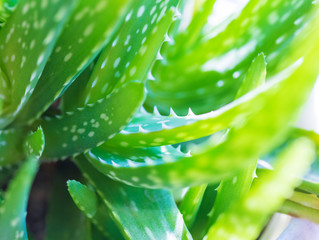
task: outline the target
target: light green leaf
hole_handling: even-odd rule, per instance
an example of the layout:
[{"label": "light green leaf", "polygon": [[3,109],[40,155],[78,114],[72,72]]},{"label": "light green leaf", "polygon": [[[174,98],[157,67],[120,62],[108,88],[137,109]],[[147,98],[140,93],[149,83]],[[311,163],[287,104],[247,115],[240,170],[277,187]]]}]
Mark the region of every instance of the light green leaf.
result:
[{"label": "light green leaf", "polygon": [[[239,239],[256,239],[270,215],[280,207],[284,200],[292,194],[294,187],[296,187],[300,181],[300,177],[305,174],[308,168],[309,168],[314,156],[314,150],[313,145],[308,139],[299,139],[289,146],[281,155],[276,163],[274,170],[260,177],[260,180],[253,185],[249,193],[238,202],[236,203],[219,218],[209,231],[207,237],[209,239],[228,239],[232,238]],[[302,157],[303,161],[299,161]]]},{"label": "light green leaf", "polygon": [[[319,20],[318,16],[304,29],[299,38],[296,38],[294,44],[307,46],[302,54],[302,59],[299,52],[293,53],[288,57],[298,60],[293,66],[293,70],[283,72],[262,87],[252,91],[234,102],[230,106],[244,106],[250,114],[247,114],[241,109],[236,117],[241,124],[234,125],[224,142],[216,146],[207,144],[190,157],[183,157],[173,158],[173,162],[169,163],[161,163],[154,165],[144,162],[139,166],[133,168],[120,163],[113,165],[106,162],[102,155],[91,152],[90,157],[93,164],[97,166],[99,170],[105,174],[110,175],[110,170],[116,174],[112,177],[116,177],[135,185],[155,187],[168,187],[177,186],[181,187],[218,181],[222,178],[232,175],[238,170],[247,166],[252,160],[269,151],[276,146],[283,142],[287,135],[289,128],[289,124],[293,123],[298,115],[299,111],[311,90],[317,78],[318,72],[317,68],[313,64],[317,58],[317,41],[319,37],[315,27]],[[137,183],[130,180],[135,176],[141,176]],[[115,154],[115,160],[121,154]],[[310,49],[312,45],[315,49]],[[287,63],[283,62],[281,64],[285,65]],[[131,157],[129,160],[134,161]],[[268,118],[271,114],[272,118]],[[295,93],[293,96],[291,92]]]},{"label": "light green leaf", "polygon": [[[212,224],[220,214],[227,209],[229,205],[238,199],[249,190],[253,178],[253,174],[255,170],[257,161],[254,161],[247,169],[241,170],[236,176],[231,179],[223,179],[218,188],[218,194],[213,207],[212,211],[208,214],[209,220],[207,224],[203,229],[207,231]],[[260,54],[252,63],[237,94],[237,98],[247,94],[248,92],[261,85],[265,82],[266,72],[265,60],[263,54]],[[184,217],[186,223],[188,227],[191,226],[196,217],[197,212],[200,206],[207,185],[199,185],[201,186],[190,187],[180,205],[180,210]]]},{"label": "light green leaf", "polygon": [[[105,145],[110,146],[120,145],[124,143],[128,146],[133,147],[144,147],[174,144],[199,138],[210,135],[216,132],[241,122],[245,116],[249,116],[249,114],[253,114],[254,111],[258,111],[259,106],[256,106],[256,110],[252,108],[253,103],[257,100],[258,96],[226,106],[216,111],[201,115],[195,115],[191,112],[185,117],[177,116],[171,108],[171,116],[161,116],[156,109],[154,114],[150,114],[145,111],[136,115],[127,127],[119,134],[112,139],[106,142]],[[266,75],[264,55],[262,54],[257,57],[253,63],[253,67],[249,69],[246,75],[242,86],[237,94],[237,98],[239,98],[250,90],[260,85],[265,81],[265,73]]]},{"label": "light green leaf", "polygon": [[[74,7],[76,1],[65,1],[61,0],[53,1],[41,1],[25,0],[18,3],[17,7],[3,28],[0,32],[0,64],[9,81],[10,93],[10,99],[7,100],[10,104],[0,116],[0,128],[7,126],[26,103],[34,90],[40,76],[58,38],[70,14]],[[3,79],[0,78],[2,84]]]},{"label": "light green leaf", "polygon": [[95,0],[92,1],[80,0],[71,17],[61,34],[39,80],[34,92],[27,103],[17,117],[14,124],[29,124],[48,108],[63,92],[74,80],[90,63],[110,40],[118,28],[122,18],[129,4],[130,0],[119,0],[115,1]]},{"label": "light green leaf", "polygon": [[[241,170],[233,177],[222,180],[217,190],[217,195],[214,206],[212,210],[209,214],[210,218],[207,228],[207,231],[211,226],[218,218],[222,213],[226,211],[230,206],[238,201],[245,195],[246,195],[250,188],[255,174],[257,163],[257,158],[251,161],[246,168]],[[246,94],[250,91],[256,88],[265,83],[266,73],[266,67],[265,58],[263,54],[259,54],[253,61],[244,79],[242,84],[237,93],[236,98],[240,97]]]},{"label": "light green leaf", "polygon": [[108,208],[113,219],[126,239],[192,239],[184,223],[182,216],[178,210],[176,205],[170,193],[165,190],[153,190],[138,188],[134,188],[111,180],[101,174],[90,165],[84,157],[76,159],[76,163],[90,182],[95,188],[102,199],[104,199],[105,203]]},{"label": "light green leaf", "polygon": [[281,61],[293,63],[293,59],[286,58],[284,52],[295,51],[304,45],[292,46],[291,42],[301,33],[301,29],[306,25],[310,14],[317,4],[313,4],[311,0],[299,1],[290,1],[280,0],[275,2],[271,1],[249,1],[246,7],[241,12],[238,18],[228,25],[226,29],[216,36],[203,36],[195,48],[171,59],[166,59],[155,64],[152,73],[157,81],[149,81],[147,85],[148,90],[148,97],[145,105],[148,110],[157,105],[160,112],[168,114],[171,106],[179,115],[186,114],[189,107],[197,114],[203,113],[220,108],[233,100],[240,85],[244,74],[247,70],[253,58],[260,52],[264,52],[269,63],[268,71],[271,76],[278,73],[277,65],[281,65]]},{"label": "light green leaf", "polygon": [[[65,157],[82,152],[101,144],[125,127],[132,117],[144,99],[144,87],[143,83],[131,82],[94,104],[85,107],[57,118],[43,121],[42,125],[45,135],[47,146],[44,152],[44,157],[51,158]],[[132,99],[129,101],[126,99]]]},{"label": "light green leaf", "polygon": [[236,99],[239,98],[248,93],[254,89],[264,84],[266,79],[266,66],[265,57],[263,53],[261,53],[253,60],[237,93],[236,98]]},{"label": "light green leaf", "polygon": [[[171,48],[167,49],[166,58],[174,57],[173,58],[177,55],[184,54],[188,52],[198,44],[201,34],[204,25],[207,23],[208,19],[212,12],[213,7],[215,4],[216,0],[205,0],[200,2],[198,7],[194,6],[194,12],[191,21],[185,30],[181,32],[179,32],[177,36],[174,36],[174,44],[171,45]],[[188,13],[183,13],[186,14]]]},{"label": "light green leaf", "polygon": [[319,135],[315,132],[297,128],[293,128],[289,137],[284,143],[269,153],[262,157],[258,162],[258,166],[257,173],[261,173],[263,172],[272,170],[276,157],[281,150],[286,146],[293,141],[298,138],[303,137],[307,138],[313,141],[316,146],[316,152],[317,152],[315,161],[312,163],[311,167],[307,173],[307,174],[302,177],[302,182],[298,189],[302,191],[314,194],[319,195],[319,159],[318,155],[319,145]]},{"label": "light green leaf", "polygon": [[191,187],[186,193],[183,199],[179,208],[180,211],[183,216],[186,225],[189,229],[192,226],[196,218],[196,215],[198,211],[207,186],[208,185],[201,185],[199,186]]}]

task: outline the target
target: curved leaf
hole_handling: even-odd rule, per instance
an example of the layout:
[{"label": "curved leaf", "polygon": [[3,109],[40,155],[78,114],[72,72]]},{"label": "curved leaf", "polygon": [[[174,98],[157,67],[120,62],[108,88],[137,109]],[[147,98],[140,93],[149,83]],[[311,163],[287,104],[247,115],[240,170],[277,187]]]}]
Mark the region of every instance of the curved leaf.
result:
[{"label": "curved leaf", "polygon": [[81,104],[94,102],[100,98],[112,92],[115,86],[119,86],[126,82],[133,80],[137,80],[141,81],[145,78],[150,67],[155,57],[167,31],[173,19],[173,10],[178,4],[179,0],[156,1],[141,0],[133,2],[130,10],[126,16],[125,21],[114,40],[111,46],[105,49],[98,60],[96,67],[82,95]]},{"label": "curved leaf", "polygon": [[[210,219],[209,221],[207,231],[222,213],[226,211],[230,206],[238,201],[249,191],[252,182],[254,178],[255,173],[257,164],[257,157],[244,169],[240,170],[236,175],[231,178],[223,179],[220,184],[217,190],[217,195],[214,206],[212,210],[209,215]],[[259,86],[265,83],[266,73],[266,65],[264,55],[260,54],[252,63],[249,69],[247,74],[244,79],[242,84],[237,93],[236,97],[240,97],[245,94]]]},{"label": "curved leaf", "polygon": [[[317,50],[315,43],[319,37],[314,29],[319,20],[318,17],[309,24],[300,37],[295,39],[295,44],[302,43],[307,46],[304,53],[304,57],[297,61],[298,65],[290,75],[284,72],[268,83],[263,87],[255,90],[241,98],[233,104],[240,106],[241,101],[247,103],[246,108],[255,110],[248,116],[244,114],[241,124],[235,125],[228,135],[226,140],[222,143],[216,146],[205,146],[199,151],[191,157],[174,159],[175,161],[171,163],[163,163],[154,166],[144,162],[142,166],[133,168],[120,164],[113,165],[107,163],[108,156],[104,159],[103,155],[95,154],[93,150],[90,154],[90,158],[93,164],[97,166],[99,170],[105,174],[110,175],[110,171],[116,173],[112,176],[130,183],[129,184],[152,187],[164,187],[179,186],[183,187],[198,184],[217,181],[224,177],[233,175],[236,170],[243,168],[253,159],[258,159],[259,156],[266,153],[279,144],[285,139],[289,129],[288,123],[292,123],[298,115],[299,110],[305,101],[315,82],[318,74],[317,68],[312,64],[317,62]],[[296,59],[300,58],[300,53],[293,53],[290,57]],[[138,182],[134,182],[130,179],[137,176],[141,176]],[[242,112],[239,112],[237,118],[241,117]],[[314,49],[306,49],[310,46],[314,46]],[[291,92],[296,93],[291,96]],[[268,118],[271,114],[272,118]],[[247,101],[254,99],[254,101]]]},{"label": "curved leaf", "polygon": [[1,237],[5,239],[27,239],[25,216],[26,208],[28,197],[32,182],[38,168],[38,159],[33,155],[28,157],[27,161],[23,164],[10,184],[9,188],[6,193],[4,202],[0,208],[0,223]]},{"label": "curved leaf", "polygon": [[97,190],[98,193],[105,202],[115,223],[117,224],[125,239],[192,239],[187,229],[184,224],[183,218],[178,209],[170,193],[165,190],[153,190],[138,188],[134,188],[120,183],[114,182],[95,170],[87,161],[84,157],[76,159],[77,164],[86,177]]},{"label": "curved leaf", "polygon": [[78,4],[58,40],[48,62],[45,67],[36,87],[28,102],[21,111],[13,124],[29,124],[48,108],[74,80],[88,65],[108,42],[116,31],[123,15],[127,8],[130,0],[119,0],[115,1],[95,0],[91,1],[81,0]]},{"label": "curved leaf", "polygon": [[276,157],[281,150],[289,143],[297,138],[304,137],[309,139],[313,141],[316,146],[317,151],[316,160],[312,163],[311,167],[307,173],[307,174],[302,177],[303,183],[302,181],[301,185],[297,188],[303,191],[319,195],[319,159],[318,155],[319,143],[319,136],[316,132],[295,128],[293,128],[291,134],[289,137],[284,143],[274,150],[266,155],[261,157],[261,158],[258,162],[258,167],[257,172],[263,172],[268,171],[273,169],[273,165]]},{"label": "curved leaf", "polygon": [[203,113],[220,108],[233,100],[252,59],[260,52],[264,52],[267,57],[268,67],[271,76],[278,72],[277,65],[286,60],[291,64],[294,60],[287,58],[284,53],[294,51],[302,46],[291,46],[291,42],[300,34],[302,28],[307,25],[308,17],[315,5],[312,0],[300,1],[289,1],[281,0],[274,3],[269,1],[250,1],[237,19],[228,25],[226,29],[214,37],[205,37],[197,43],[197,47],[180,55],[155,63],[152,72],[157,81],[149,81],[147,85],[148,93],[146,104],[147,109],[157,106],[160,111],[167,114],[171,106],[179,115],[186,113],[189,106],[197,114]]},{"label": "curved leaf", "polygon": [[[28,156],[25,162],[21,165],[16,174],[13,180],[11,181],[5,196],[4,202],[0,206],[0,226],[1,238],[6,239],[27,239],[26,224],[25,220],[28,197],[33,180],[37,172],[39,163],[39,157],[42,152],[44,144],[43,139],[43,133],[41,128],[34,133],[29,136],[26,142]],[[41,150],[39,152],[34,150]]]},{"label": "curved leaf", "polygon": [[192,226],[196,218],[196,215],[200,207],[201,202],[205,192],[207,185],[201,185],[199,186],[191,187],[186,193],[183,199],[179,208],[180,211],[185,221],[186,226],[189,228]]},{"label": "curved leaf", "polygon": [[[71,113],[66,113],[65,115],[58,118],[45,120],[41,124],[44,130],[47,146],[44,151],[44,157],[51,158],[65,157],[82,152],[101,144],[125,127],[125,126],[130,120],[144,99],[144,85],[141,83],[131,82],[96,103],[77,110]],[[127,99],[131,99],[131,101],[127,101]]]},{"label": "curved leaf", "polygon": [[122,239],[122,237],[113,221],[111,220],[107,211],[104,205],[98,198],[94,191],[90,189],[86,186],[74,180],[72,180],[67,182],[69,192],[73,200],[77,206],[96,227],[103,235],[109,239]]},{"label": "curved leaf", "polygon": [[[289,104],[288,98],[290,93],[275,93],[277,87],[275,82],[269,82],[265,87],[260,88],[224,107],[216,111],[201,115],[196,116],[192,115],[185,117],[163,116],[159,116],[147,114],[137,115],[127,127],[119,134],[104,144],[107,146],[113,146],[125,144],[125,146],[138,147],[158,146],[178,143],[191,140],[210,135],[220,130],[236,125],[241,124],[247,119],[259,112],[263,105],[268,108],[273,107],[274,109],[283,107],[284,110],[278,112],[278,116],[282,115],[283,111],[286,115],[290,111],[296,111],[295,106],[300,105],[301,101]],[[315,61],[310,60],[311,56],[308,63],[303,63],[296,71],[296,72],[282,81],[281,85],[287,85],[286,89],[289,88],[294,92],[298,92],[305,98],[308,93],[300,91],[298,85],[291,84],[288,82],[297,82],[300,77],[304,78],[303,73],[309,71],[309,75],[308,79],[313,82],[309,86],[313,84],[316,77],[315,66],[312,65]],[[305,86],[305,90],[309,92],[309,87]],[[280,106],[282,104],[286,104],[286,107]]]},{"label": "curved leaf", "polygon": [[76,0],[68,1],[59,0],[57,1],[41,1],[25,0],[19,2],[16,9],[3,28],[0,32],[0,66],[8,78],[11,94],[8,100],[10,104],[1,115],[0,120],[0,128],[6,127],[26,103],[34,90],[40,76],[58,38],[75,5]]},{"label": "curved leaf", "polygon": [[[314,149],[312,143],[306,139],[299,139],[292,144],[281,154],[276,163],[275,170],[260,177],[260,180],[253,185],[249,193],[231,207],[223,214],[219,218],[209,231],[207,237],[209,239],[228,239],[232,238],[249,240],[247,239],[256,239],[270,215],[280,207],[285,198],[289,197],[300,181],[299,179],[308,169],[314,157]],[[303,161],[299,160],[303,157]]]}]

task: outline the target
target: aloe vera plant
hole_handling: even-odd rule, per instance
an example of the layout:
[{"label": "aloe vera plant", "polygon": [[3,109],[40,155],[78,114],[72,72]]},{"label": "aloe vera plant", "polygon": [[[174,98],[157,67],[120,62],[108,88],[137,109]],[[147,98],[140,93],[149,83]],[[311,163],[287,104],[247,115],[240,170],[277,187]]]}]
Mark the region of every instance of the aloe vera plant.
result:
[{"label": "aloe vera plant", "polygon": [[[319,177],[318,158],[319,138],[317,134],[294,126],[318,78],[319,4],[311,0],[297,1],[248,1],[244,8],[216,27],[207,21],[216,14],[217,4],[224,1],[202,0],[95,0],[91,1],[79,0],[64,1],[60,0],[0,0],[0,239],[81,239],[85,240],[116,239],[265,239],[272,230],[267,223],[275,212],[305,219],[319,225]],[[39,202],[37,192],[41,176],[46,179],[45,194],[49,206],[42,209],[42,234],[36,229],[33,218],[41,214],[31,207]],[[294,239],[289,230],[284,232],[283,239]]]}]

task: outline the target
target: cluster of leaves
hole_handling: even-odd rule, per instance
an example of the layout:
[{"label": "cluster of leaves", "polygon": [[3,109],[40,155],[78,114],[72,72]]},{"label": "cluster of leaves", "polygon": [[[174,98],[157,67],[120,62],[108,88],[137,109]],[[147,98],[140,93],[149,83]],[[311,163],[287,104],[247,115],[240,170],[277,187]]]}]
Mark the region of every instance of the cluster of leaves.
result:
[{"label": "cluster of leaves", "polygon": [[215,0],[119,0],[115,1],[97,0],[88,1],[84,0],[2,0],[0,8],[0,201],[0,239],[32,239],[25,219],[28,199],[33,180],[41,163],[62,160],[72,161],[80,171],[80,175],[74,174],[74,165],[71,170],[57,170],[52,190],[46,225],[47,239],[256,239],[273,213],[277,211],[307,219],[319,224],[319,192],[318,163],[313,162],[319,142],[317,134],[292,127],[318,76],[319,6],[311,0],[294,1],[250,1],[236,17],[226,20],[222,30],[209,25],[206,20],[212,14]]}]

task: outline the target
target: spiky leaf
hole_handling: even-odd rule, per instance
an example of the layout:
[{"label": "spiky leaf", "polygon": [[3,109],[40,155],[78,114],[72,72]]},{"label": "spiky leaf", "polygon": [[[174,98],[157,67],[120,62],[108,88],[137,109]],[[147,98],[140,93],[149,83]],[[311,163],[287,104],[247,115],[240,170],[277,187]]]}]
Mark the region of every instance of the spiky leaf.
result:
[{"label": "spiky leaf", "polygon": [[[44,157],[52,158],[57,157],[65,157],[73,154],[80,153],[101,144],[125,127],[132,117],[140,105],[144,98],[144,85],[141,83],[131,82],[96,103],[77,110],[71,113],[66,113],[65,115],[58,118],[44,121],[42,124],[46,139],[47,147],[44,152]],[[131,99],[131,101],[127,101],[126,99]]]},{"label": "spiky leaf", "polygon": [[[164,190],[151,190],[139,188],[135,188],[119,183],[112,181],[95,170],[87,161],[83,156],[75,161],[86,177],[97,190],[101,198],[103,198],[109,210],[114,221],[118,226],[123,235],[127,239],[192,239],[184,224],[182,216],[178,210],[176,205],[172,197],[168,191]],[[154,214],[156,214],[157,218],[154,218]]]},{"label": "spiky leaf", "polygon": [[119,86],[131,80],[144,80],[161,44],[168,29],[173,19],[174,10],[179,1],[178,0],[156,1],[141,0],[133,3],[125,18],[125,22],[111,45],[106,48],[98,60],[97,65],[83,94],[81,101],[85,103],[91,103],[108,94],[113,90],[115,86]]}]

